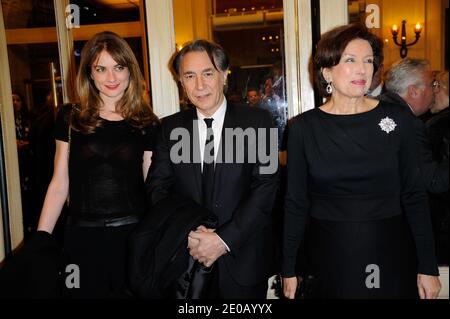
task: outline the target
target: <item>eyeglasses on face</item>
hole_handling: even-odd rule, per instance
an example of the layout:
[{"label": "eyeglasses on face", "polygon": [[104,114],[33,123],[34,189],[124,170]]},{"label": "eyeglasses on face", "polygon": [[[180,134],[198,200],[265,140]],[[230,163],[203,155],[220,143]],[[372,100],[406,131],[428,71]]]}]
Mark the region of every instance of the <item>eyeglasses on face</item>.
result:
[{"label": "eyeglasses on face", "polygon": [[421,83],[416,84],[416,85],[414,86],[423,88],[427,87],[432,88],[434,90],[440,88],[441,85],[438,80],[434,80],[431,84],[428,84],[428,85],[423,82]]},{"label": "eyeglasses on face", "polygon": [[438,89],[440,86],[440,84],[438,80],[434,80],[431,85],[432,88],[434,89]]}]

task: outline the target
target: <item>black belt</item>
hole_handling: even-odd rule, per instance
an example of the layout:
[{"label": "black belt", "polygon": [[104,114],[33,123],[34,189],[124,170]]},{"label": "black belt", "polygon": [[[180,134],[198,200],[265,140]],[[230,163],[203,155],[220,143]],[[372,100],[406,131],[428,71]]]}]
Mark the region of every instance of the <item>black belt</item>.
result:
[{"label": "black belt", "polygon": [[141,220],[138,215],[128,215],[128,216],[116,218],[98,218],[94,220],[89,220],[80,218],[73,216],[67,216],[67,225],[73,226],[86,227],[115,227],[132,224],[137,223]]}]

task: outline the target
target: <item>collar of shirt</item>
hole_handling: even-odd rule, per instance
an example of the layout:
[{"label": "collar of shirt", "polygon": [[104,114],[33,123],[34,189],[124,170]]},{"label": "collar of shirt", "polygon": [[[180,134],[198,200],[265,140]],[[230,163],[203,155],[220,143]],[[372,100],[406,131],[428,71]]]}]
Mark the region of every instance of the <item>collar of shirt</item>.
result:
[{"label": "collar of shirt", "polygon": [[416,116],[414,110],[410,104],[405,101],[405,102],[408,106],[413,115]]},{"label": "collar of shirt", "polygon": [[[212,127],[214,135],[214,155],[216,159],[218,153],[221,137],[222,130],[227,106],[227,102],[225,96],[222,103],[213,115],[207,118],[213,118]],[[204,121],[206,117],[197,110],[198,126],[200,149],[200,158],[203,159],[204,150],[207,132],[207,127]],[[203,160],[201,164],[203,170]]]}]

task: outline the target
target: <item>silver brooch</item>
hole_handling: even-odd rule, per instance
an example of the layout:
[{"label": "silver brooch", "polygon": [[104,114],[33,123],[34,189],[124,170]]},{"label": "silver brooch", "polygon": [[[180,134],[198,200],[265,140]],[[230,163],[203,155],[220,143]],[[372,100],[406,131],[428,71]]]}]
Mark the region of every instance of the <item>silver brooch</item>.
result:
[{"label": "silver brooch", "polygon": [[397,124],[391,118],[387,117],[385,117],[380,121],[378,125],[380,126],[381,130],[385,131],[388,135],[391,131],[394,131]]}]

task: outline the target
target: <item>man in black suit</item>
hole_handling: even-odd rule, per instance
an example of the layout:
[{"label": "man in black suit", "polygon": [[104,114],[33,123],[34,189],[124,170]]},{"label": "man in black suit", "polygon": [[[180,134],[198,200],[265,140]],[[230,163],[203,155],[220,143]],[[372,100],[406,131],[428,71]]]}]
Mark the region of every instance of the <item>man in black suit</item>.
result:
[{"label": "man in black suit", "polygon": [[172,67],[187,96],[196,108],[177,113],[163,119],[147,181],[149,200],[153,204],[166,197],[175,194],[189,198],[204,206],[218,217],[218,229],[211,229],[201,226],[189,234],[188,243],[191,256],[206,267],[215,266],[216,275],[210,297],[215,298],[266,298],[268,277],[273,274],[272,240],[272,209],[278,185],[277,131],[273,126],[270,114],[265,110],[243,106],[236,106],[226,100],[224,94],[229,66],[228,56],[219,45],[203,40],[197,40],[186,45],[173,59]]},{"label": "man in black suit", "polygon": [[422,175],[425,186],[428,192],[433,194],[445,192],[449,191],[449,164],[448,159],[438,163],[433,159],[430,142],[426,132],[425,124],[418,118],[431,108],[435,99],[434,95],[438,89],[428,61],[423,59],[419,59],[405,58],[392,65],[387,74],[385,82],[387,91],[379,97],[379,100],[398,105],[410,111],[414,125],[416,129],[416,136],[419,148],[419,155]]}]

